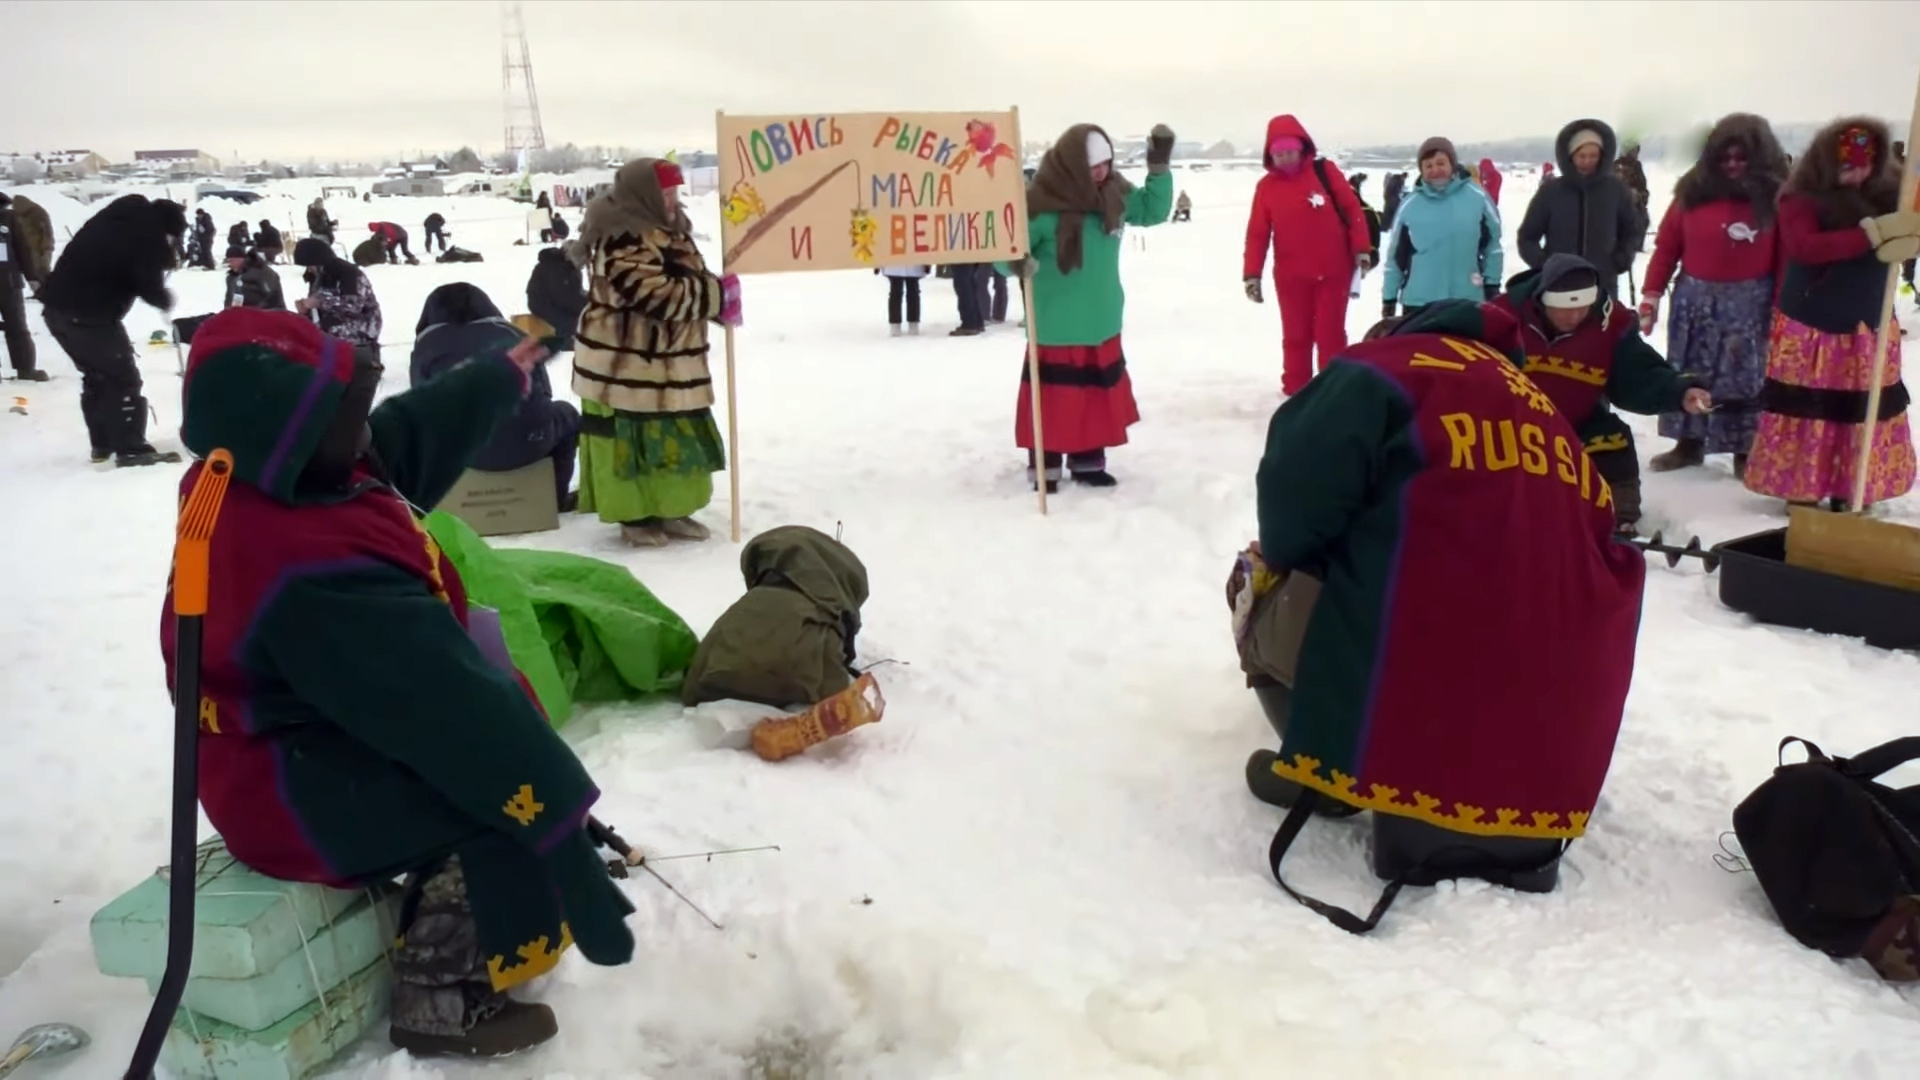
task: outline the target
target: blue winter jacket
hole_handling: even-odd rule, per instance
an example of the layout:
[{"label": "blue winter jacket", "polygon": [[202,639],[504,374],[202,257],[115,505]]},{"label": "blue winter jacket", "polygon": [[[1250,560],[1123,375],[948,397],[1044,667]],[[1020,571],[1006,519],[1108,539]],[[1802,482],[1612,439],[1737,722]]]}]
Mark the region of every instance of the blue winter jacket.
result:
[{"label": "blue winter jacket", "polygon": [[1500,216],[1491,199],[1463,167],[1442,190],[1422,179],[1403,200],[1393,220],[1385,258],[1384,299],[1413,309],[1446,299],[1484,300],[1498,293],[1503,277]]}]

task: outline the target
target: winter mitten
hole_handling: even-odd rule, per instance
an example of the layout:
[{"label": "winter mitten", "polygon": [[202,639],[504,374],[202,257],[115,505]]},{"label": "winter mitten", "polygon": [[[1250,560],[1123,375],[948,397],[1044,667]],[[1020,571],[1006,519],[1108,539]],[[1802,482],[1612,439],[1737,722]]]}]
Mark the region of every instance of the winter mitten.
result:
[{"label": "winter mitten", "polygon": [[1900,237],[1920,236],[1920,212],[1903,210],[1861,220],[1861,226],[1866,232],[1872,244],[1877,248],[1886,242]]},{"label": "winter mitten", "polygon": [[1390,299],[1383,302],[1382,315],[1383,319],[1391,319],[1396,317],[1397,311],[1397,303]]},{"label": "winter mitten", "polygon": [[1261,280],[1257,277],[1245,278],[1243,283],[1246,295],[1249,300],[1256,303],[1263,303]]},{"label": "winter mitten", "polygon": [[1168,171],[1175,139],[1175,133],[1165,124],[1157,124],[1150,130],[1146,159],[1149,173]]},{"label": "winter mitten", "polygon": [[1658,322],[1658,296],[1650,294],[1642,299],[1638,307],[1639,322],[1643,336],[1652,334]]},{"label": "winter mitten", "polygon": [[739,275],[729,273],[720,278],[722,290],[722,305],[718,322],[729,328],[736,328],[742,325],[742,314]]},{"label": "winter mitten", "polygon": [[1887,240],[1876,247],[1876,256],[1883,264],[1900,264],[1920,256],[1920,236],[1904,236]]},{"label": "winter mitten", "polygon": [[1364,273],[1372,268],[1373,262],[1371,255],[1367,253],[1362,253],[1355,256],[1354,260],[1355,266]]},{"label": "winter mitten", "polygon": [[1039,264],[1031,255],[1025,255],[1016,260],[1009,261],[1009,272],[1008,276],[1016,280],[1024,281],[1030,275],[1036,272]]},{"label": "winter mitten", "polygon": [[1484,299],[1488,302],[1496,300],[1500,294],[1500,286],[1490,283],[1483,286]]}]

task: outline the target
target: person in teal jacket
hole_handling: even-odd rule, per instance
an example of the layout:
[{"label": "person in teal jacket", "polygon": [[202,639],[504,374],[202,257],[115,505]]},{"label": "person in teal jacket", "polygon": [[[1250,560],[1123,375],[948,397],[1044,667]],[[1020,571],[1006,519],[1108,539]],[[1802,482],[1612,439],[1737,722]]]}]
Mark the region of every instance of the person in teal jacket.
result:
[{"label": "person in teal jacket", "polygon": [[1397,210],[1387,248],[1382,314],[1394,318],[1397,304],[1410,314],[1439,300],[1461,299],[1479,302],[1498,296],[1502,280],[1501,222],[1496,206],[1468,169],[1459,164],[1451,141],[1436,136],[1423,143],[1418,154],[1421,178]]},{"label": "person in teal jacket", "polygon": [[[1118,482],[1106,469],[1105,449],[1126,444],[1128,427],[1139,419],[1121,345],[1124,297],[1119,270],[1122,231],[1125,226],[1154,226],[1168,221],[1175,193],[1168,168],[1175,134],[1164,125],[1155,125],[1148,140],[1146,184],[1137,188],[1114,170],[1112,140],[1098,125],[1071,126],[1046,153],[1028,188],[1029,255],[999,268],[1010,276],[1032,273],[1030,308],[1039,355],[1047,490],[1057,490],[1063,457],[1076,483],[1107,488]],[[1015,425],[1016,445],[1028,451],[1028,475],[1036,486],[1030,374],[1024,362]]]}]

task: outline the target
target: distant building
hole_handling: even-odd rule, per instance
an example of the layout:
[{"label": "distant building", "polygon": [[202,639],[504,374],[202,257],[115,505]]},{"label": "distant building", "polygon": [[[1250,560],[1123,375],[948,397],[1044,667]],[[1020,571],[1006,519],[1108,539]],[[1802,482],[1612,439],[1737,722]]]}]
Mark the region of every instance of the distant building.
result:
[{"label": "distant building", "polygon": [[34,158],[42,164],[48,177],[56,179],[76,179],[97,175],[109,167],[110,163],[105,157],[92,151],[82,149],[44,152],[35,154]]},{"label": "distant building", "polygon": [[137,167],[170,174],[185,173],[191,175],[221,175],[221,165],[219,160],[197,149],[178,150],[148,150],[135,152],[134,161]]}]

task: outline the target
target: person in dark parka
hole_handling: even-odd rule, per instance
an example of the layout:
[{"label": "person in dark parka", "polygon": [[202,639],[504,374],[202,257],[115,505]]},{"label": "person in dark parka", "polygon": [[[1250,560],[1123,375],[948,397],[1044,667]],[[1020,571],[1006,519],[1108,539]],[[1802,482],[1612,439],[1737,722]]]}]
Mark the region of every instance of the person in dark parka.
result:
[{"label": "person in dark parka", "polygon": [[279,275],[267,263],[259,252],[231,246],[225,253],[229,269],[226,280],[225,307],[247,307],[262,310],[287,310]]},{"label": "person in dark parka", "polygon": [[1383,230],[1391,228],[1395,215],[1405,196],[1407,173],[1403,171],[1388,173],[1385,179],[1383,193],[1383,204],[1380,212]]},{"label": "person in dark parka", "polygon": [[26,322],[24,296],[24,256],[18,237],[19,229],[9,196],[0,193],[0,328],[3,332],[9,359],[17,378],[28,381],[45,381],[48,376],[37,368],[37,357],[31,333]]},{"label": "person in dark parka", "polygon": [[334,241],[334,231],[338,222],[330,218],[325,208],[323,198],[316,198],[307,210],[307,221],[310,234],[330,244]]},{"label": "person in dark parka", "polygon": [[284,252],[284,241],[281,232],[267,219],[263,219],[259,223],[260,227],[256,236],[255,249],[265,262],[271,263],[279,259]]},{"label": "person in dark parka", "polygon": [[229,246],[254,247],[254,238],[248,225],[244,220],[231,226],[227,235],[227,242]]},{"label": "person in dark parka", "polygon": [[1600,272],[1602,291],[1609,297],[1617,296],[1617,276],[1630,269],[1644,242],[1648,221],[1636,212],[1633,194],[1613,169],[1617,143],[1613,129],[1602,121],[1582,118],[1565,126],[1555,141],[1559,175],[1543,181],[1529,205],[1518,231],[1518,250],[1527,267],[1541,269],[1550,255],[1565,254],[1580,256]]},{"label": "person in dark parka", "polygon": [[189,249],[189,264],[193,267],[210,270],[215,269],[213,246],[217,233],[217,228],[210,214],[204,208],[196,209]]},{"label": "person in dark parka", "polygon": [[562,248],[541,249],[526,288],[528,311],[553,327],[556,351],[571,349],[580,316],[588,301],[580,269],[568,260]]},{"label": "person in dark parka", "polygon": [[444,230],[446,223],[444,216],[435,211],[425,218],[423,224],[425,235],[423,250],[430,255],[433,251],[437,239],[440,250],[444,253],[448,248],[449,242]]},{"label": "person in dark parka", "polygon": [[112,458],[118,467],[140,466],[180,460],[178,453],[156,451],[145,439],[149,413],[133,346],[122,323],[137,298],[164,312],[172,309],[173,297],[166,287],[167,273],[175,267],[175,246],[188,229],[185,207],[167,200],[150,201],[142,195],[126,195],[114,201],[81,226],[61,254],[40,294],[46,326],[82,375],[81,408],[96,464]]},{"label": "person in dark parka", "polygon": [[[428,295],[419,321],[410,364],[410,385],[420,387],[473,357],[508,348],[526,335],[511,324],[482,290],[472,284],[461,282],[440,286]],[[544,361],[530,369],[528,390],[513,415],[499,423],[490,440],[473,459],[472,467],[486,471],[505,472],[522,468],[547,457],[552,458],[560,510],[570,510],[569,490],[575,469],[580,414],[570,402],[555,401]]]}]

